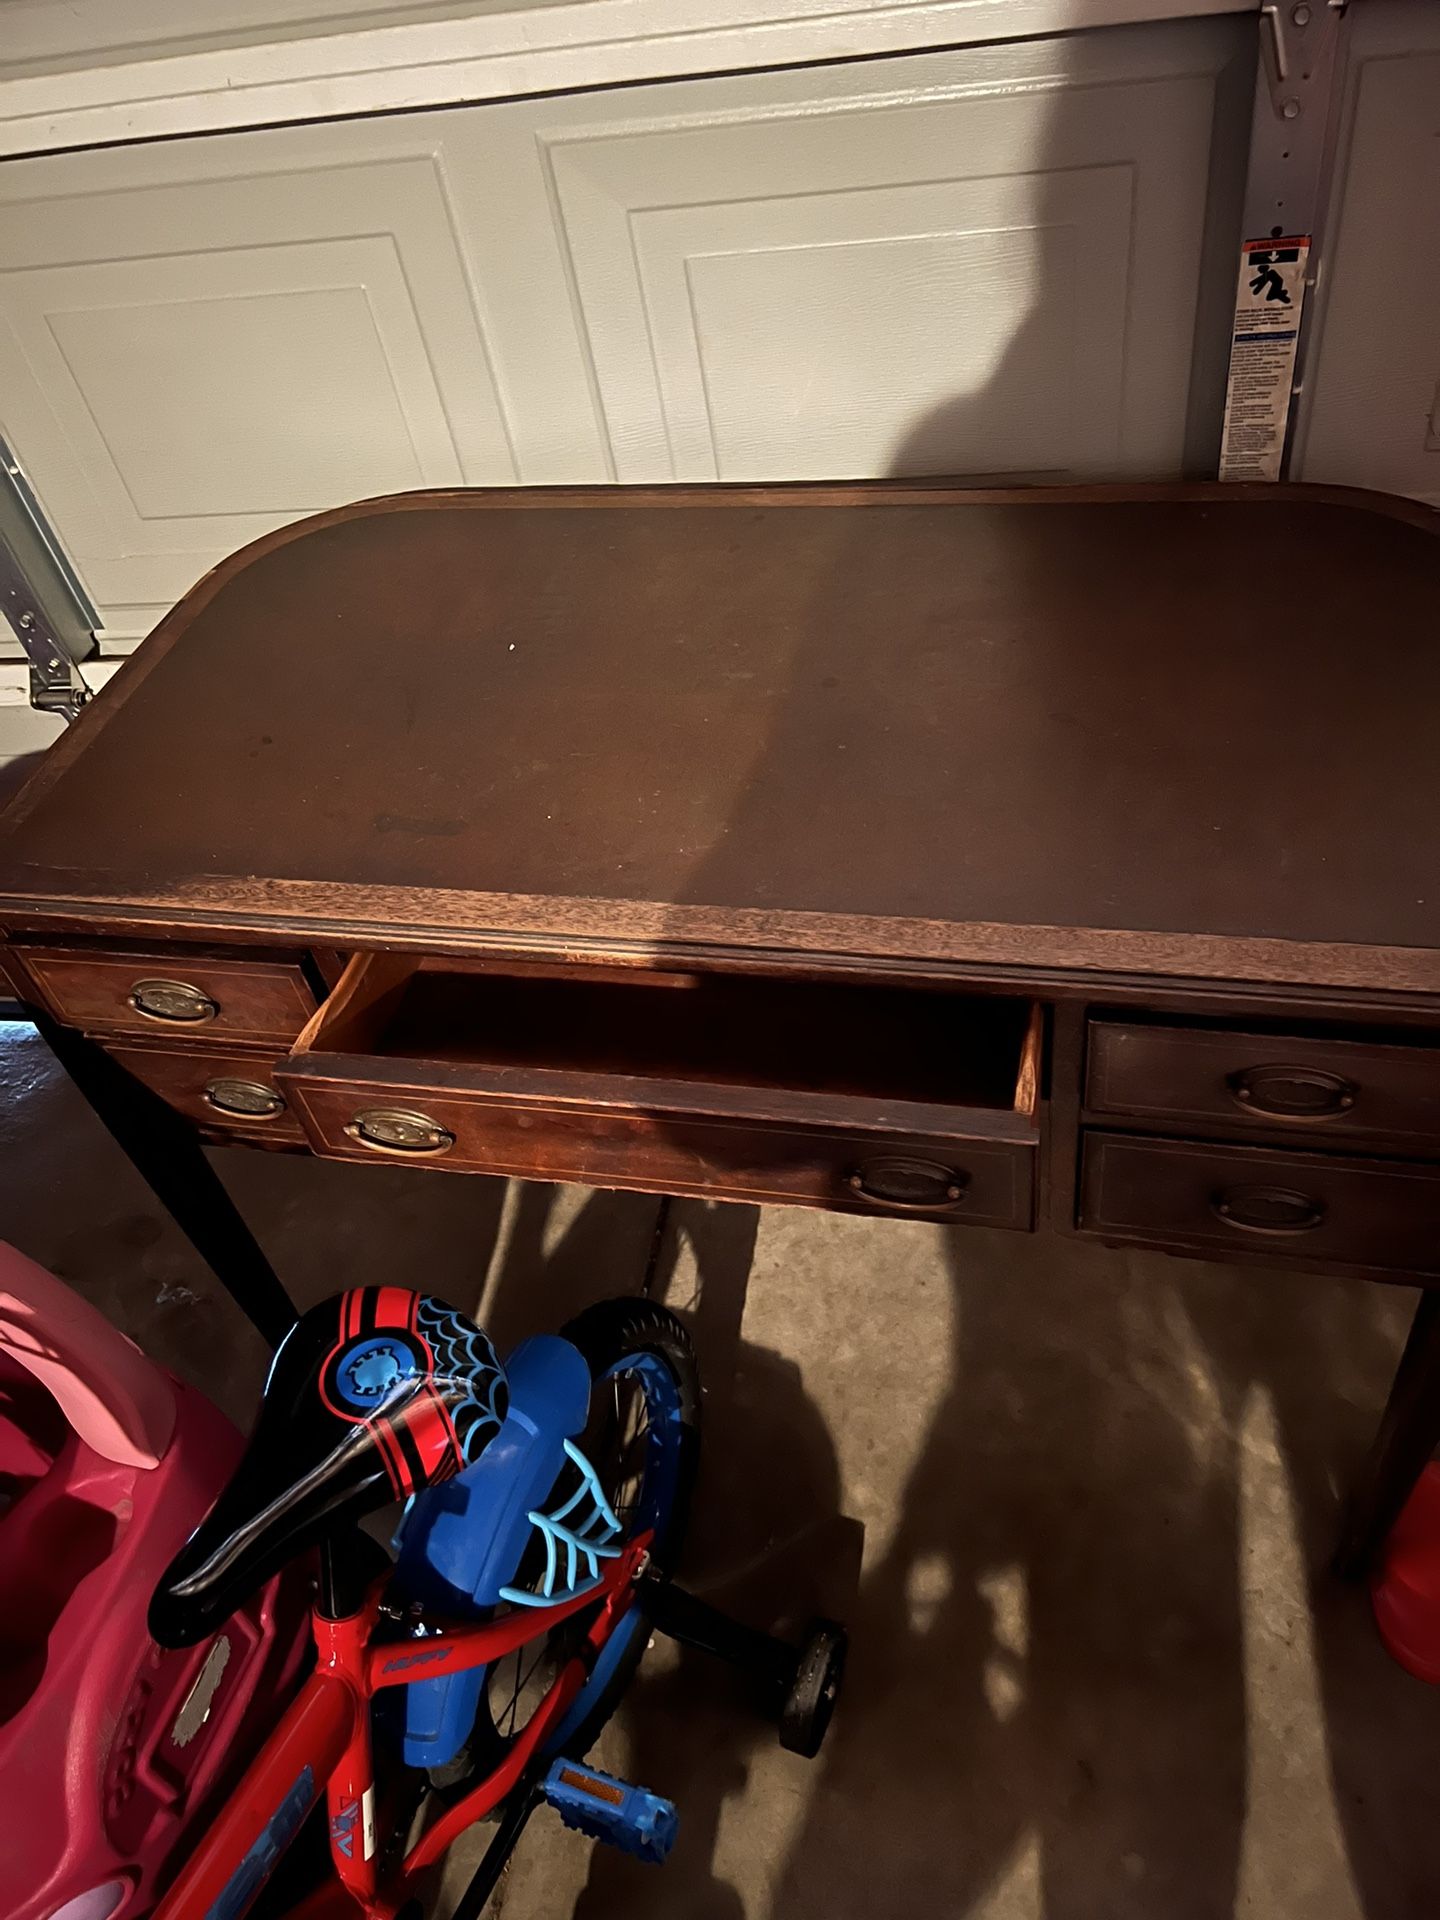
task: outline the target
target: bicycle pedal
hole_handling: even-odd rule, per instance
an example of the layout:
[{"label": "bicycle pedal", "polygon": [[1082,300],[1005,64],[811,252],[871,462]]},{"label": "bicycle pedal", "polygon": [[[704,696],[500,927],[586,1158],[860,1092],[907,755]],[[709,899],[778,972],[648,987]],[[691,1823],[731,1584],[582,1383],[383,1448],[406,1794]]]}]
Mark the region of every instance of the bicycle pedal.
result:
[{"label": "bicycle pedal", "polygon": [[559,1813],[564,1824],[640,1858],[658,1864],[666,1859],[678,1831],[678,1814],[672,1802],[648,1790],[617,1779],[573,1760],[561,1759],[553,1763],[542,1787],[543,1798]]}]

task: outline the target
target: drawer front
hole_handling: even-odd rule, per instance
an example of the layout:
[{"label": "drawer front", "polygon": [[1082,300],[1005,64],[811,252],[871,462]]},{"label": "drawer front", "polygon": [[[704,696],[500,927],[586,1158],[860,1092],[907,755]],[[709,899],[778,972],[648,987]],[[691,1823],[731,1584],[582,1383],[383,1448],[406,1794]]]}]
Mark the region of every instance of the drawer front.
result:
[{"label": "drawer front", "polygon": [[258,955],[253,959],[192,958],[179,954],[119,955],[25,947],[22,959],[52,1012],[64,1024],[96,1032],[215,1039],[292,1041],[313,1013],[317,1003],[299,964]]},{"label": "drawer front", "polygon": [[303,1146],[306,1135],[282,1091],[275,1083],[276,1053],[227,1048],[206,1050],[117,1042],[106,1047],[112,1058],[187,1118],[211,1132]]},{"label": "drawer front", "polygon": [[1440,1171],[1391,1162],[1236,1146],[1227,1147],[1093,1132],[1083,1140],[1080,1224],[1086,1231],[1122,1239],[1184,1244],[1224,1252],[1246,1251],[1421,1273],[1440,1269]]},{"label": "drawer front", "polygon": [[285,1084],[316,1153],[331,1157],[694,1195],[774,1202],[1026,1229],[1033,1224],[1035,1147],[1032,1141],[867,1133],[825,1128],[791,1128],[644,1112],[602,1110],[577,1103],[520,1102],[463,1092],[398,1091],[393,1085],[328,1082],[316,1075],[286,1075]]},{"label": "drawer front", "polygon": [[1091,1023],[1085,1103],[1092,1111],[1183,1122],[1248,1123],[1313,1139],[1328,1133],[1440,1142],[1440,1046],[1376,1044],[1098,1021]]}]

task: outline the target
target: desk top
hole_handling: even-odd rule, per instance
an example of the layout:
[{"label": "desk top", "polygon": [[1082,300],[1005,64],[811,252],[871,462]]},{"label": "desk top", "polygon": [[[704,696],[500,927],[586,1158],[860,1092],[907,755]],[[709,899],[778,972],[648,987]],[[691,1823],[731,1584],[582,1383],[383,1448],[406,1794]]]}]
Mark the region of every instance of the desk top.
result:
[{"label": "desk top", "polygon": [[905,485],[442,492],[401,496],[323,514],[260,540],[201,580],[66,736],[0,822],[0,927],[480,950],[769,952],[783,965],[856,954],[915,969],[1082,968],[1114,973],[1440,991],[1440,645],[1440,519],[1415,504],[1327,488],[1197,486],[976,492]]}]

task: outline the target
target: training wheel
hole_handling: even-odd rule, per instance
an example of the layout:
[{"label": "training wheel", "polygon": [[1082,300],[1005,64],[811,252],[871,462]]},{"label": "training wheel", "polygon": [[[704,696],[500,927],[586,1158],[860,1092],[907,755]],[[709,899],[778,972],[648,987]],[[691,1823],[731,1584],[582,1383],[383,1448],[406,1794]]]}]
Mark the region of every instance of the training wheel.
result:
[{"label": "training wheel", "polygon": [[814,1622],[799,1656],[795,1676],[781,1708],[779,1724],[779,1741],[784,1748],[808,1759],[817,1756],[836,1706],[842,1682],[849,1639],[844,1628],[835,1622],[822,1620]]}]

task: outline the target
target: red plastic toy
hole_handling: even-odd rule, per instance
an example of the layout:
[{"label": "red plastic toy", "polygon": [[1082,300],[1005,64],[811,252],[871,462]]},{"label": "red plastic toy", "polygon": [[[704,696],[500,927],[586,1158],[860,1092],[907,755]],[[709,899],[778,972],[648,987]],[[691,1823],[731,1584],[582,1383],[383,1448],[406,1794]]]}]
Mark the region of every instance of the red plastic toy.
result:
[{"label": "red plastic toy", "polygon": [[1381,1637],[1392,1656],[1413,1675],[1432,1684],[1440,1683],[1440,1463],[1427,1465],[1391,1533],[1371,1587],[1372,1604]]},{"label": "red plastic toy", "polygon": [[225,1485],[242,1451],[242,1437],[205,1398],[152,1363],[87,1303],[18,1252],[0,1242],[0,1802],[5,1810],[0,1866],[0,1911],[7,1920],[138,1920],[270,1731],[296,1685],[306,1656],[308,1590],[304,1577],[272,1582],[198,1647],[163,1651],[148,1636],[145,1611],[159,1577]]}]

